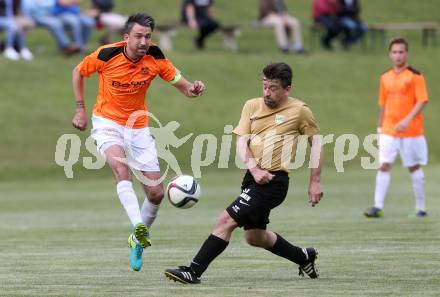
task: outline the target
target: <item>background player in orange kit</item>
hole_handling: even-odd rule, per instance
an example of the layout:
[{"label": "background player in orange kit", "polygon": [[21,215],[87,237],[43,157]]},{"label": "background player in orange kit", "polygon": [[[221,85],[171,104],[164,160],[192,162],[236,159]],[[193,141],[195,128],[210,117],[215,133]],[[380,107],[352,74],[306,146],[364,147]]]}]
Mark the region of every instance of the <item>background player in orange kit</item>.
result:
[{"label": "background player in orange kit", "polygon": [[[87,57],[73,70],[73,87],[76,103],[76,112],[72,122],[73,126],[81,130],[85,130],[88,121],[84,103],[84,77],[88,77],[97,71],[99,77],[99,90],[96,103],[93,110],[91,135],[96,141],[98,150],[103,154],[115,177],[118,196],[133,226],[133,232],[129,237],[128,242],[131,249],[130,262],[132,269],[136,271],[140,270],[142,266],[142,254],[144,248],[151,245],[149,230],[157,214],[161,201],[164,196],[163,186],[160,180],[161,175],[154,140],[151,135],[148,126],[147,107],[145,101],[145,95],[152,80],[158,75],[164,80],[169,82],[187,97],[201,96],[205,89],[204,84],[200,81],[188,82],[164,55],[158,46],[151,42],[152,33],[154,29],[154,21],[152,17],[142,13],[131,15],[125,25],[124,41],[113,44],[103,46]],[[146,197],[140,209],[132,183],[129,167],[141,171],[145,178],[155,182],[143,185]],[[131,121],[133,113],[140,114]],[[120,160],[128,158],[128,165]],[[128,140],[124,137],[127,133],[131,136]],[[129,151],[125,150],[128,146]]]},{"label": "background player in orange kit", "polygon": [[426,217],[425,198],[424,173],[420,166],[427,164],[427,145],[424,135],[422,110],[428,101],[428,97],[424,77],[420,72],[409,66],[407,62],[408,52],[408,42],[402,38],[395,38],[389,43],[389,56],[394,66],[381,76],[379,102],[380,110],[378,126],[379,140],[379,157],[380,167],[376,177],[375,206],[366,210],[364,214],[367,217],[377,218],[383,216],[383,207],[390,181],[390,171],[398,152],[404,166],[408,168],[411,175],[416,201],[416,217]]}]

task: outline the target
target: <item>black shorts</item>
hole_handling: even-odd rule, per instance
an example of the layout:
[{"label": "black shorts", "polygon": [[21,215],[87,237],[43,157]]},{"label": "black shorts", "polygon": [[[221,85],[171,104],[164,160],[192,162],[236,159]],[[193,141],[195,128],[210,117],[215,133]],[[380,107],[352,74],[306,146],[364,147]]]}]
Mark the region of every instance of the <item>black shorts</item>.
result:
[{"label": "black shorts", "polygon": [[238,198],[225,209],[229,214],[237,223],[239,227],[244,227],[245,230],[254,229],[261,229],[265,230],[269,220],[270,211],[279,205],[283,202],[287,194],[289,183],[289,178],[287,173],[283,171],[270,172],[276,176],[269,183],[262,185],[257,184],[249,171],[247,171],[244,177],[241,189],[243,191]]}]

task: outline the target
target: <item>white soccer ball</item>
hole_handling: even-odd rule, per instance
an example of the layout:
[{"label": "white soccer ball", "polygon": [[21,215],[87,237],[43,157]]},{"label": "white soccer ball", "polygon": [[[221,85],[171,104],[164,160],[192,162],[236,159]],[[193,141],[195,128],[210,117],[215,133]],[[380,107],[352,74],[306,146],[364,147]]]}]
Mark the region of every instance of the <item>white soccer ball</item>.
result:
[{"label": "white soccer ball", "polygon": [[182,176],[177,176],[172,179],[167,186],[167,192],[168,198],[171,204],[176,207],[185,209],[194,206],[199,200],[201,193],[201,188],[199,184],[192,176],[186,175],[180,175]]}]

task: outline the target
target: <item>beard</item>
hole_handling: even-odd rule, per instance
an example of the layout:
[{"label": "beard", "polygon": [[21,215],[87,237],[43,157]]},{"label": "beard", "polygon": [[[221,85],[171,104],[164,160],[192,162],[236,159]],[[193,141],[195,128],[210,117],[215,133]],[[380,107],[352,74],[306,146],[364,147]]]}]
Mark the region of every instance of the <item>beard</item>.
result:
[{"label": "beard", "polygon": [[138,47],[136,50],[137,55],[140,57],[144,56],[148,50],[148,46],[146,47]]},{"label": "beard", "polygon": [[278,102],[269,97],[264,97],[264,101],[267,106],[272,109],[277,107],[278,106]]}]

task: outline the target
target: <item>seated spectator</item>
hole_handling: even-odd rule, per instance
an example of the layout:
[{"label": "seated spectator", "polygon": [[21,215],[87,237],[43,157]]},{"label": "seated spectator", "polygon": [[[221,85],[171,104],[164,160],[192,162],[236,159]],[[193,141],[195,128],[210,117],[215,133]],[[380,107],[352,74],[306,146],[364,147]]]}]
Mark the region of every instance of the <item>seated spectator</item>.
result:
[{"label": "seated spectator", "polygon": [[341,11],[341,6],[338,0],[314,0],[313,5],[312,12],[314,21],[324,27],[327,31],[325,35],[321,39],[322,44],[325,49],[331,50],[332,48],[331,41],[337,36],[338,36],[342,29],[337,15]]},{"label": "seated spectator", "polygon": [[80,0],[57,0],[53,12],[54,15],[60,18],[65,27],[69,28],[74,43],[79,46],[80,50],[83,51],[86,44],[91,34],[92,30],[95,25],[95,20],[89,16],[81,13],[79,5]]},{"label": "seated spectator", "polygon": [[205,40],[208,36],[216,31],[220,26],[218,22],[214,19],[213,4],[213,0],[184,0],[182,7],[182,22],[191,28],[191,29],[198,30],[198,35],[194,40],[196,48],[202,50],[205,46]]},{"label": "seated spectator", "polygon": [[101,44],[108,44],[112,42],[112,37],[115,35],[122,35],[125,24],[127,20],[127,16],[122,15],[112,12],[114,5],[113,0],[92,0],[92,7],[86,11],[86,14],[95,19],[97,23],[97,28],[105,28],[108,30],[100,39]]},{"label": "seated spectator", "polygon": [[[8,59],[13,60],[17,60],[21,58],[27,60],[33,60],[33,55],[30,51],[26,46],[23,28],[19,27],[14,17],[13,4],[12,0],[0,0],[0,29],[6,29],[6,38],[4,46],[3,56]],[[16,43],[16,49],[14,46]]]},{"label": "seated spectator", "polygon": [[283,0],[259,0],[260,22],[265,26],[273,27],[275,32],[276,41],[282,52],[287,53],[291,50],[296,53],[304,53],[300,22],[292,16],[288,14],[285,4]]},{"label": "seated spectator", "polygon": [[[18,28],[21,33],[25,34],[31,29],[35,27],[35,23],[29,18],[22,15],[21,10],[21,0],[13,0],[12,2],[13,4],[14,18]],[[29,51],[30,52],[26,53],[27,58],[21,58],[26,59],[33,59],[33,54]],[[19,43],[17,39],[17,37],[14,45],[17,50],[19,47]]]},{"label": "seated spectator", "polygon": [[27,17],[31,18],[37,26],[43,27],[47,29],[51,32],[57,43],[61,51],[66,55],[71,55],[80,52],[80,46],[76,44],[71,42],[67,36],[64,30],[64,26],[60,18],[53,15],[53,11],[55,7],[56,0],[22,0],[22,14]]},{"label": "seated spectator", "polygon": [[342,41],[343,48],[347,48],[357,42],[366,34],[367,28],[362,22],[359,17],[360,11],[360,5],[358,0],[339,0],[342,8],[338,14],[340,24],[344,32],[344,37]]}]

